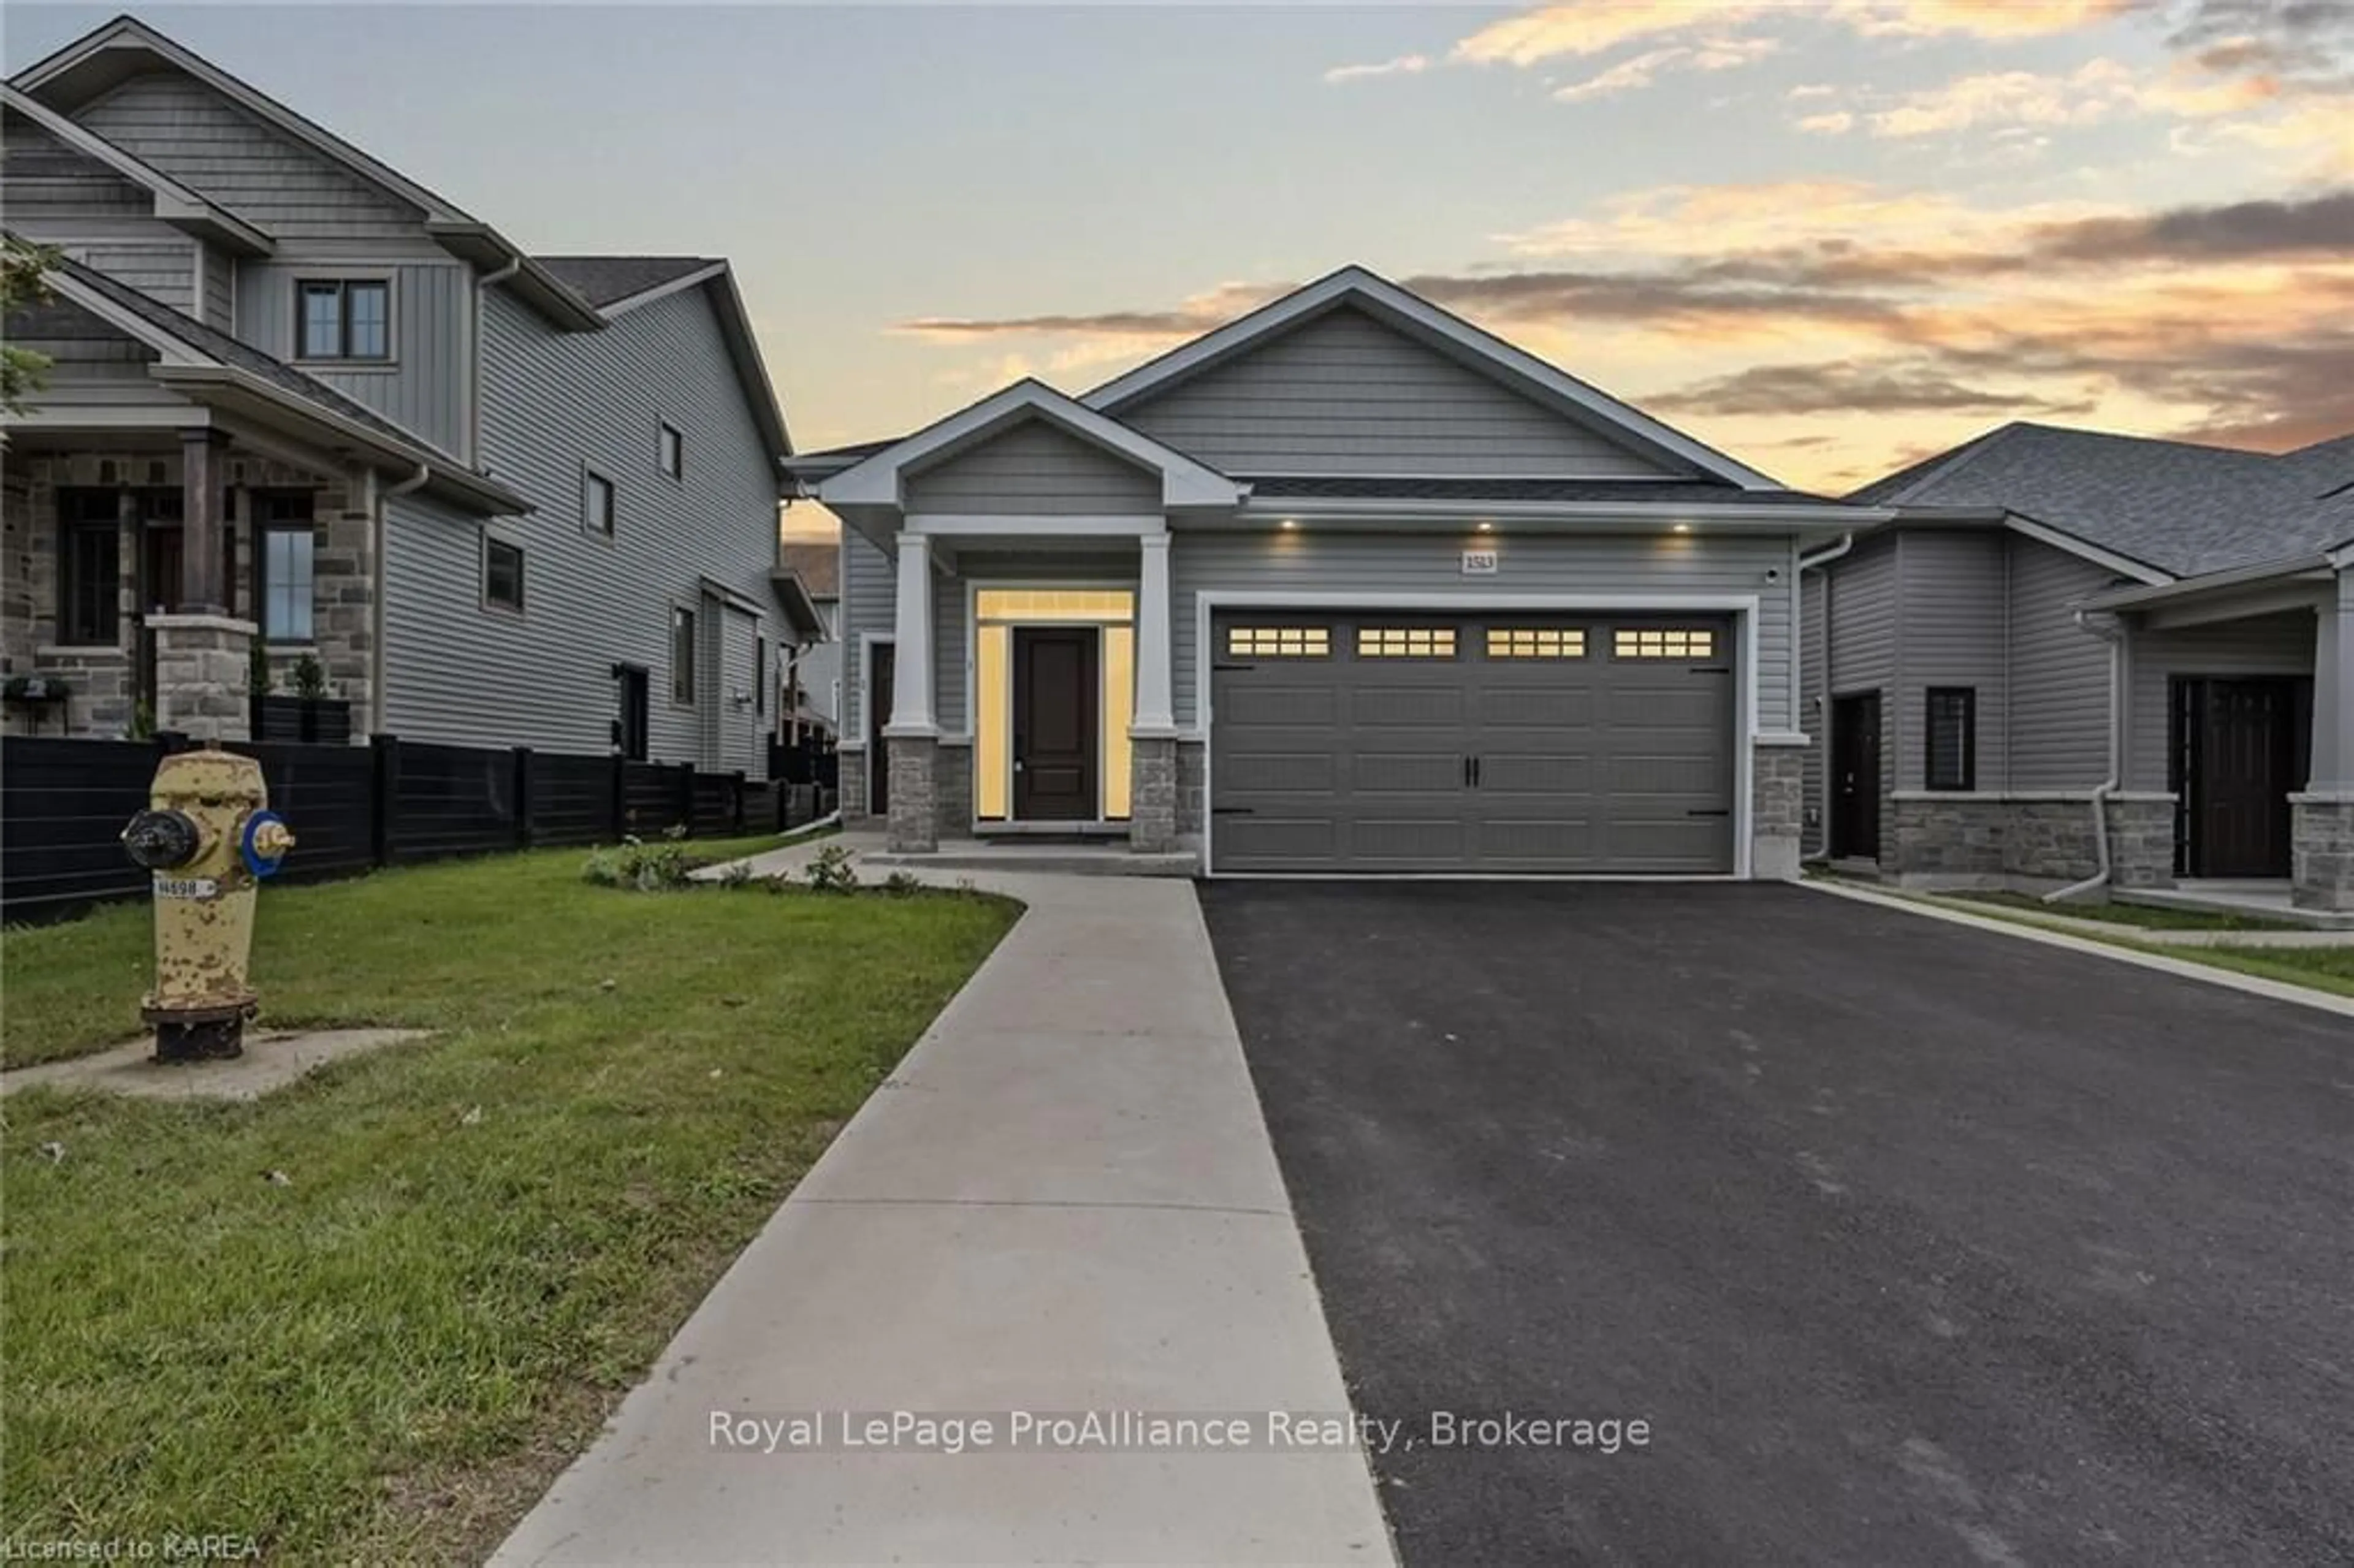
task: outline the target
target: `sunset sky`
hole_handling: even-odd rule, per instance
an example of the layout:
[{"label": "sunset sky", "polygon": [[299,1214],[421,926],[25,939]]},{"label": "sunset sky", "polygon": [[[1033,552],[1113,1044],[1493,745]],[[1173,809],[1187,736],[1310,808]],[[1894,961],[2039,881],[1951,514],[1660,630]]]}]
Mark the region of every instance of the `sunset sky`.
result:
[{"label": "sunset sky", "polygon": [[[1532,9],[1461,7],[145,7],[143,17],[541,251],[725,253],[737,268],[798,444],[806,450],[910,429],[1026,373],[1077,392],[1296,283],[1360,261],[1791,482],[1840,490],[2013,417],[2279,448],[2354,429],[2354,3],[2266,0],[1613,0]],[[13,69],[105,18],[114,8],[9,6],[5,47]]]}]

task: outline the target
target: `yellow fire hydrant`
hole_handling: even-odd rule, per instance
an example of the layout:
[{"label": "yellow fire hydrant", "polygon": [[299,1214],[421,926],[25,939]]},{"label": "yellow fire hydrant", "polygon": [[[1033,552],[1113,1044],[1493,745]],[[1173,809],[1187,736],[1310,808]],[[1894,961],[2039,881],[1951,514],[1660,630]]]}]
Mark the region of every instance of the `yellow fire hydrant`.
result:
[{"label": "yellow fire hydrant", "polygon": [[156,1061],[190,1061],[241,1055],[243,1022],[259,1006],[247,975],[258,880],[275,873],[295,840],[282,821],[270,810],[260,766],[250,758],[208,747],[164,758],[152,782],[149,807],[133,817],[121,836],[131,860],[154,873],[156,980],[141,1015],[156,1029]]}]

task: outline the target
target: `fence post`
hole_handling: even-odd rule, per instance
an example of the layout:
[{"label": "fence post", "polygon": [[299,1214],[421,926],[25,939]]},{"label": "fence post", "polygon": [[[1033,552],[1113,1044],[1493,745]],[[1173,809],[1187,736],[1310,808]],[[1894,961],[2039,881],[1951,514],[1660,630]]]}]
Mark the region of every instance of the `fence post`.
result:
[{"label": "fence post", "polygon": [[677,803],[677,820],[686,834],[691,835],[693,828],[694,793],[695,768],[692,761],[678,764]]},{"label": "fence post", "polygon": [[513,749],[512,784],[515,843],[518,849],[530,847],[534,837],[532,805],[533,752],[529,747],[517,747]]},{"label": "fence post", "polygon": [[739,769],[732,774],[733,798],[733,812],[732,822],[733,832],[739,835],[745,831],[747,823],[745,791],[746,788],[746,772]]},{"label": "fence post", "polygon": [[397,844],[398,824],[398,743],[397,736],[377,733],[369,736],[373,760],[370,805],[372,860],[378,868],[391,864]]}]

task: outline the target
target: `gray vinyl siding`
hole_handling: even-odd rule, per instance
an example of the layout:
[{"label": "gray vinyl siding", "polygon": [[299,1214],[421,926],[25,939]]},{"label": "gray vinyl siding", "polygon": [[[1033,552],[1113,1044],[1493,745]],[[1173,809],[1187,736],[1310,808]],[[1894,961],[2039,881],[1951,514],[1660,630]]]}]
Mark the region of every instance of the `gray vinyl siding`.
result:
[{"label": "gray vinyl siding", "polygon": [[387,234],[412,235],[422,214],[378,190],[277,131],[251,118],[207,86],[174,70],[135,76],[77,112],[75,119],[115,144],[274,236],[285,239],[362,239]]},{"label": "gray vinyl siding", "polygon": [[70,244],[60,247],[64,254],[137,291],[186,313],[195,308],[195,241],[181,238],[157,242],[112,242],[101,244]]},{"label": "gray vinyl siding", "polygon": [[1057,514],[1158,514],[1162,507],[1160,478],[1044,420],[1031,418],[906,479],[904,500],[908,513]]},{"label": "gray vinyl siding", "polygon": [[2175,676],[2311,675],[2314,666],[2317,621],[2311,610],[2296,610],[2230,622],[2167,630],[2137,630],[2131,637],[2126,789],[2156,790],[2168,788],[2168,757],[2169,686]]},{"label": "gray vinyl siding", "polygon": [[[290,363],[425,440],[455,454],[466,445],[464,326],[473,288],[472,270],[457,263],[381,266],[246,262],[237,276],[239,336],[257,348]],[[329,363],[300,361],[296,352],[296,282],[302,278],[388,279],[392,284],[392,363],[344,368]]]},{"label": "gray vinyl siding", "polygon": [[1792,594],[1764,587],[1766,569],[1789,570],[1789,540],[1767,536],[1664,541],[1657,536],[1531,535],[1502,538],[1500,569],[1494,577],[1463,577],[1458,567],[1464,536],[1452,532],[1416,535],[1329,533],[1287,535],[1205,531],[1178,533],[1172,546],[1172,656],[1176,717],[1181,725],[1198,725],[1198,596],[1209,590],[1276,591],[1288,588],[1320,596],[1356,592],[1376,595],[1528,594],[1659,595],[1721,593],[1759,596],[1756,727],[1771,731],[1791,727]]},{"label": "gray vinyl siding", "polygon": [[1895,762],[1896,789],[1917,789],[1926,787],[1927,691],[1933,687],[1963,687],[1976,692],[1976,789],[1999,790],[2008,778],[2004,628],[2005,537],[1994,530],[1910,530],[1897,536],[1895,557],[1903,608],[1902,667],[1895,686],[1905,743]]},{"label": "gray vinyl siding", "polygon": [[2009,724],[2009,789],[2016,790],[2090,790],[2107,776],[2110,645],[2105,640],[2075,625],[2076,604],[2115,580],[2106,569],[2021,535],[2009,538],[2009,605],[2011,694]]},{"label": "gray vinyl siding", "polygon": [[[535,502],[537,511],[489,524],[525,550],[526,609],[522,617],[482,606],[478,526],[409,496],[395,503],[387,558],[387,697],[390,727],[401,734],[468,744],[523,744],[577,754],[607,752],[615,705],[614,662],[642,663],[650,673],[650,750],[657,760],[694,760],[699,750],[695,709],[671,702],[669,622],[673,604],[710,613],[699,580],[706,575],[769,608],[779,519],[774,465],[748,408],[705,291],[690,290],[625,314],[601,334],[558,334],[500,289],[483,297],[482,458],[492,470]],[[748,757],[757,776],[765,758],[752,737],[766,721],[728,691],[718,705],[721,755]],[[583,461],[614,481],[618,499],[615,537],[591,536],[581,529]],[[685,477],[673,481],[657,468],[656,427],[665,420],[686,434]],[[777,613],[766,608],[748,635],[776,638]]]},{"label": "gray vinyl siding", "polygon": [[1212,466],[1237,474],[1312,473],[1416,475],[1644,477],[1671,471],[1355,309],[1344,307],[1320,315],[1230,361],[1118,410],[1120,419]]},{"label": "gray vinyl siding", "polygon": [[237,306],[239,270],[239,260],[218,247],[204,246],[198,253],[201,261],[196,313],[203,322],[220,330],[234,334],[238,326]]},{"label": "gray vinyl siding", "polygon": [[896,567],[893,559],[863,535],[845,528],[843,532],[842,571],[844,693],[842,736],[846,742],[864,746],[869,734],[867,694],[861,684],[865,677],[862,642],[868,636],[891,639],[896,618]]},{"label": "gray vinyl siding", "polygon": [[107,223],[149,224],[164,230],[153,217],[154,199],[147,190],[76,151],[31,122],[13,117],[7,121],[0,148],[0,183],[4,183],[7,226],[32,239],[84,235]]}]

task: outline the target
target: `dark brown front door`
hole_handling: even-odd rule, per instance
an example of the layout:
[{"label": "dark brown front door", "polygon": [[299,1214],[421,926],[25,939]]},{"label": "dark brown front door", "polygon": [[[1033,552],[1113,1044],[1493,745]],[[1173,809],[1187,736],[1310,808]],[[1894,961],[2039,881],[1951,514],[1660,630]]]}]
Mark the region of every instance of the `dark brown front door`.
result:
[{"label": "dark brown front door", "polygon": [[896,671],[895,647],[890,642],[873,643],[866,706],[868,717],[868,790],[872,811],[877,815],[888,813],[888,754],[884,731],[891,720]]},{"label": "dark brown front door", "polygon": [[2184,795],[2189,841],[2185,856],[2189,875],[2216,878],[2274,878],[2291,873],[2291,812],[2287,798],[2296,782],[2295,730],[2290,682],[2274,679],[2209,679],[2184,682],[2178,709],[2193,726],[2186,777],[2177,784]]},{"label": "dark brown front door", "polygon": [[1877,858],[1880,852],[1881,737],[1879,695],[1875,693],[1839,697],[1834,700],[1832,753],[1830,852],[1834,858]]},{"label": "dark brown front door", "polygon": [[1098,631],[1093,628],[1016,628],[1013,634],[1013,812],[1018,821],[1088,821],[1097,816],[1097,671]]}]

